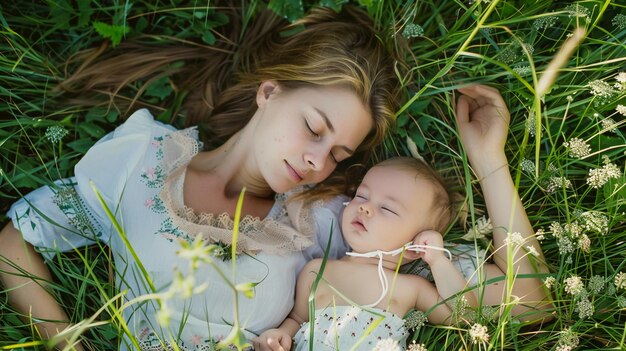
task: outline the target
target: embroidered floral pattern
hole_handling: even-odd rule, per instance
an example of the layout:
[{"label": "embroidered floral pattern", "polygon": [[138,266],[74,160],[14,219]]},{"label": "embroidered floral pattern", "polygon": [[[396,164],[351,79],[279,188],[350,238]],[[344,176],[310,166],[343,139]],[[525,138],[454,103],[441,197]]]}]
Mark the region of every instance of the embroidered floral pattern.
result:
[{"label": "embroidered floral pattern", "polygon": [[151,198],[146,199],[145,204],[144,202],[145,207],[146,207],[150,209],[154,212],[158,214],[163,214],[167,212],[163,202],[158,195],[156,195]]},{"label": "embroidered floral pattern", "polygon": [[58,206],[61,211],[66,215],[71,225],[75,227],[80,234],[90,238],[102,237],[102,228],[89,208],[78,194],[75,188],[76,183],[72,183],[70,184],[62,185],[57,189],[53,199],[53,203]]},{"label": "embroidered floral pattern", "polygon": [[[141,351],[172,351],[176,350],[185,351],[218,351],[217,341],[197,335],[193,335],[187,343],[181,340],[177,341],[177,348],[169,341],[160,339],[154,332],[154,331],[148,328],[143,328],[138,337],[138,341]],[[238,350],[234,345],[230,345],[226,350]],[[251,347],[244,349],[244,351],[253,351]]]},{"label": "embroidered floral pattern", "polygon": [[172,243],[176,239],[180,239],[185,240],[189,242],[193,242],[194,238],[190,236],[185,232],[181,230],[175,225],[173,223],[171,218],[167,217],[162,223],[157,233]]},{"label": "embroidered floral pattern", "polygon": [[156,136],[158,137],[154,137],[150,144],[157,149],[156,153],[155,155],[157,160],[162,160],[164,155],[163,146],[164,137],[162,136]]},{"label": "embroidered floral pattern", "polygon": [[144,184],[150,188],[155,189],[160,189],[163,185],[165,179],[165,175],[160,165],[155,167],[150,167],[142,171],[141,176],[141,180]]}]

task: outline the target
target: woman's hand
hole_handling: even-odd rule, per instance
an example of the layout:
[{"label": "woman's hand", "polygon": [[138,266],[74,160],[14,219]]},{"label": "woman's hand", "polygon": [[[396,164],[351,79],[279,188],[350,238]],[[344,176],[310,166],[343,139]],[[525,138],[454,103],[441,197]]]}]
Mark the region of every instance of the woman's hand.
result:
[{"label": "woman's hand", "polygon": [[483,85],[472,85],[457,89],[461,93],[456,106],[456,119],[461,140],[470,161],[478,176],[482,178],[505,164],[504,147],[509,127],[510,115],[502,97],[497,89]]}]

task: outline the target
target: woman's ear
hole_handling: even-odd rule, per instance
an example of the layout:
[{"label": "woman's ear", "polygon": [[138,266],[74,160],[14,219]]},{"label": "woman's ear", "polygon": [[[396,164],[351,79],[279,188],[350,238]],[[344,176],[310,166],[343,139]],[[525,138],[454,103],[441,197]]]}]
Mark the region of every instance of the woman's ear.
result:
[{"label": "woman's ear", "polygon": [[277,81],[273,80],[262,81],[257,91],[256,100],[258,108],[259,107],[263,106],[272,95],[278,93],[280,90]]}]

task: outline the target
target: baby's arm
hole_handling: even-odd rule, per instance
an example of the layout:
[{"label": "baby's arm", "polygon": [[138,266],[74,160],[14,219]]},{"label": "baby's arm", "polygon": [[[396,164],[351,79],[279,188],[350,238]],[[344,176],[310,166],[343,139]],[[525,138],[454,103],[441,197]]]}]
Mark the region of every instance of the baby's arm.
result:
[{"label": "baby's arm", "polygon": [[287,351],[291,349],[292,339],[300,328],[300,325],[308,320],[309,313],[308,310],[308,300],[310,293],[312,283],[315,277],[314,272],[319,272],[320,259],[316,259],[307,263],[299,275],[296,286],[296,294],[294,306],[291,312],[277,329],[269,329],[253,340],[253,345],[255,350],[266,351]]},{"label": "baby's arm", "polygon": [[[439,295],[444,299],[449,306],[452,306],[453,301],[448,299],[467,288],[467,282],[462,274],[450,260],[443,251],[437,250],[433,250],[426,248],[425,251],[418,254],[429,266]],[[414,244],[443,248],[443,239],[441,233],[431,230],[419,233],[414,240]],[[477,307],[477,302],[476,297],[471,289],[463,295],[470,306]]]}]

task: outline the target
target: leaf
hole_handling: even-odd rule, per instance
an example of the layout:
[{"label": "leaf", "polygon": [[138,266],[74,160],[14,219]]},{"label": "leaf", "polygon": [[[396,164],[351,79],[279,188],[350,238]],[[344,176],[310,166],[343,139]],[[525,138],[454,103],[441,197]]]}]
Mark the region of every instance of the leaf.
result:
[{"label": "leaf", "polygon": [[82,122],[78,127],[78,129],[85,131],[87,134],[97,139],[99,139],[105,135],[106,131],[101,127],[94,123],[88,122]]},{"label": "leaf", "polygon": [[348,0],[322,0],[319,2],[320,6],[332,8],[335,12],[339,12],[344,4],[348,3]]},{"label": "leaf", "polygon": [[92,15],[94,11],[91,7],[91,0],[77,0],[78,8],[78,27],[86,27],[89,23],[91,16]]},{"label": "leaf", "polygon": [[149,85],[146,90],[145,93],[146,96],[154,97],[158,98],[162,100],[169,96],[173,91],[173,89],[167,77],[161,77]]},{"label": "leaf", "polygon": [[50,15],[53,21],[59,29],[69,29],[71,16],[74,12],[74,10],[67,0],[59,0],[53,1],[49,0],[47,3],[50,9]]},{"label": "leaf", "polygon": [[202,41],[207,44],[212,45],[214,45],[216,41],[216,37],[214,35],[211,30],[205,30],[202,36]]},{"label": "leaf", "polygon": [[101,22],[94,22],[93,27],[103,38],[110,39],[113,47],[116,47],[121,41],[124,35],[130,31],[130,27],[125,25],[111,25]]},{"label": "leaf", "polygon": [[304,12],[302,2],[301,0],[270,0],[268,7],[278,15],[285,18],[291,22],[304,16]]}]

